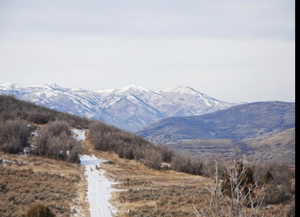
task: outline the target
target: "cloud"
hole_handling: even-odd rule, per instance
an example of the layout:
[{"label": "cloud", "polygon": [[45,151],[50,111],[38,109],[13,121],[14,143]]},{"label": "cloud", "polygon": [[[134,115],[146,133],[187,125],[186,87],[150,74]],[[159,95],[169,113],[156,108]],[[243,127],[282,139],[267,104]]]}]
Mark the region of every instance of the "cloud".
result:
[{"label": "cloud", "polygon": [[294,38],[295,23],[294,20],[295,10],[294,1],[278,0],[254,0],[250,1],[236,0],[221,0],[217,2],[196,0],[184,1],[179,0],[167,1],[141,1],[135,0],[123,1],[119,0],[115,1],[78,1],[80,0],[68,1],[64,0],[47,2],[28,0],[25,4],[19,1],[12,0],[3,2],[1,8],[2,20],[1,25],[4,30],[8,32],[52,32],[56,33],[112,35],[143,36],[161,36],[174,37],[187,36],[229,38],[266,38],[290,40]]},{"label": "cloud", "polygon": [[11,0],[2,0],[0,4],[0,41],[1,81],[18,82],[26,84],[55,82],[68,87],[78,87],[95,89],[119,87],[132,83],[150,88],[173,87],[179,85],[189,85],[218,98],[230,101],[285,100],[295,100],[295,25],[294,16],[295,2],[285,0],[229,0],[211,1],[191,0],[187,1],[177,0],[155,0],[151,1],[127,0],[102,1],[98,0],[81,1],[54,0],[50,1],[32,0],[23,1]]}]

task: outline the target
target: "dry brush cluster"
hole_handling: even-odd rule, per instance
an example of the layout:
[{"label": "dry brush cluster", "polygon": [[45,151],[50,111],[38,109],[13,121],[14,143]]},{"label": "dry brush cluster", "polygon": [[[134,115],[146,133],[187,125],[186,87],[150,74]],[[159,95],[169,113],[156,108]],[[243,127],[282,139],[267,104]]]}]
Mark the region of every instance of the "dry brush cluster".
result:
[{"label": "dry brush cluster", "polygon": [[[280,168],[270,167],[252,166],[247,166],[238,161],[239,162],[233,162],[231,166],[226,167],[221,176],[218,172],[218,165],[216,162],[215,183],[215,187],[208,189],[211,194],[210,206],[200,210],[195,208],[194,207],[195,216],[200,217],[261,217],[265,216],[276,217],[291,217],[295,216],[295,207],[294,198],[292,190],[283,186],[290,185],[290,179],[287,174],[276,176],[276,172],[280,172]],[[284,209],[276,210],[277,209],[272,210],[264,209],[269,205],[273,205],[278,204],[286,205]],[[288,183],[282,180],[289,180]]]},{"label": "dry brush cluster", "polygon": [[51,158],[73,162],[79,162],[79,156],[82,151],[82,147],[80,142],[73,138],[72,133],[69,126],[67,122],[59,121],[55,121],[48,124],[44,126],[38,131],[37,130],[37,135],[32,138],[31,144],[33,147],[33,154],[42,156],[46,156]]},{"label": "dry brush cluster", "polygon": [[106,151],[111,151],[117,153],[119,157],[134,160],[142,161],[146,165],[152,168],[157,169],[161,168],[161,162],[170,162],[172,157],[173,153],[172,151],[165,147],[155,146],[141,137],[137,136],[133,134],[122,131],[114,127],[103,124],[95,121],[90,125],[89,129],[91,142],[94,144],[97,150]]},{"label": "dry brush cluster", "polygon": [[29,124],[29,122],[22,120],[9,120],[5,121],[0,121],[0,150],[10,153],[17,153],[22,152],[24,148],[29,146],[30,145],[29,141],[31,134],[35,128],[35,127]]}]

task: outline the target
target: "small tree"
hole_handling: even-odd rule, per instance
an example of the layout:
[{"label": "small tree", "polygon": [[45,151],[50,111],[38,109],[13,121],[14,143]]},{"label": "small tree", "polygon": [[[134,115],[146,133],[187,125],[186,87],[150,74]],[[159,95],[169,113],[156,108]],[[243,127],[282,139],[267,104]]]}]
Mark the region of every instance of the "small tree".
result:
[{"label": "small tree", "polygon": [[[234,163],[234,166],[232,168],[228,168],[223,177],[223,181],[217,172],[219,171],[217,162],[216,161],[215,172],[215,187],[207,189],[211,194],[211,198],[209,207],[199,210],[194,207],[195,216],[200,217],[257,217],[264,198],[259,198],[255,197],[254,193],[257,187],[253,180],[253,173],[251,169],[246,167],[240,162]],[[251,209],[245,209],[245,205],[246,206]]]}]

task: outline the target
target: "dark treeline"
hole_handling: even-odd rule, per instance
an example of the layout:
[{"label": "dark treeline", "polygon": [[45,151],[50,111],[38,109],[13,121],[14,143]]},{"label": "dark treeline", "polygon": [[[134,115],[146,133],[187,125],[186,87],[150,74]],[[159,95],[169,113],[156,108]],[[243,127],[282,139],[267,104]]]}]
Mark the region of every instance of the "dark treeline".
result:
[{"label": "dark treeline", "polygon": [[49,122],[58,120],[61,121],[66,121],[71,126],[75,128],[87,128],[90,122],[88,119],[80,117],[66,113],[60,112],[40,106],[36,105],[32,103],[16,99],[14,96],[0,95],[0,122],[4,122],[10,120],[24,120],[32,123],[39,124],[45,124]]}]

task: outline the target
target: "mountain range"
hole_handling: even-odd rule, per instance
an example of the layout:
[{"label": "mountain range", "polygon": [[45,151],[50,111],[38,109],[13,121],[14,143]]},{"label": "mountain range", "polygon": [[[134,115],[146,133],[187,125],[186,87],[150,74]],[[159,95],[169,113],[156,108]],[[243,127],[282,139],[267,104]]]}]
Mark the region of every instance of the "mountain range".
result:
[{"label": "mountain range", "polygon": [[217,154],[228,158],[244,155],[251,157],[251,159],[268,160],[274,160],[283,162],[294,163],[295,159],[295,103],[274,101],[268,102],[259,102],[249,103],[233,106],[227,109],[207,114],[197,116],[181,117],[173,117],[162,120],[137,133],[139,135],[144,137],[150,141],[159,144],[166,144],[176,149],[191,152],[195,154],[204,156]]},{"label": "mountain range", "polygon": [[131,85],[117,89],[98,90],[76,89],[62,87],[56,84],[38,85],[30,85],[26,86],[10,83],[0,83],[0,94],[13,95],[19,99],[32,102],[36,104],[60,111],[94,119],[103,121],[108,124],[113,125],[125,130],[133,132],[139,131],[151,124],[168,117],[177,117],[206,114],[228,108],[237,104],[222,101],[209,96],[201,92],[190,87],[179,87],[171,89],[156,90],[152,90],[137,86]]},{"label": "mountain range", "polygon": [[184,139],[227,139],[240,140],[259,136],[263,134],[287,129],[295,126],[295,103],[279,102],[273,101],[275,102],[260,102],[248,103],[231,107],[227,109],[203,115],[184,117],[171,117],[158,122],[139,132],[138,134],[147,138],[157,143],[162,142],[166,143]]}]

